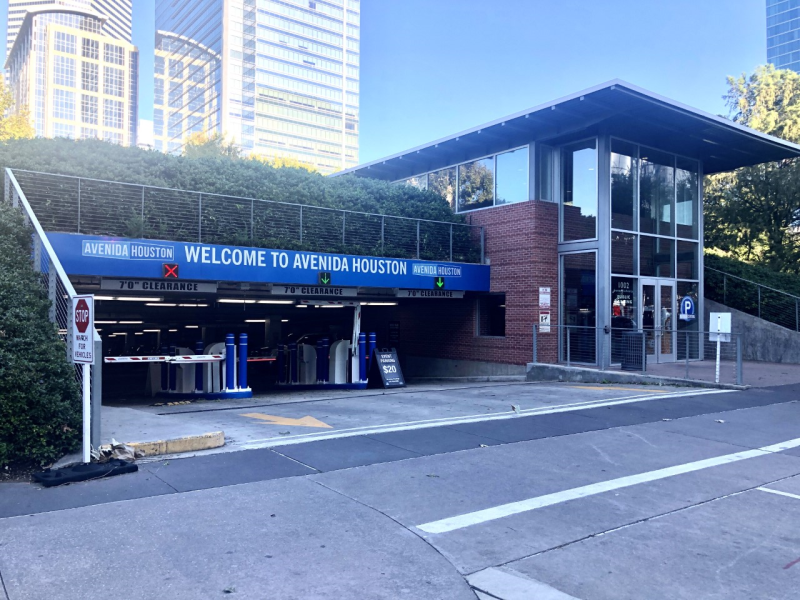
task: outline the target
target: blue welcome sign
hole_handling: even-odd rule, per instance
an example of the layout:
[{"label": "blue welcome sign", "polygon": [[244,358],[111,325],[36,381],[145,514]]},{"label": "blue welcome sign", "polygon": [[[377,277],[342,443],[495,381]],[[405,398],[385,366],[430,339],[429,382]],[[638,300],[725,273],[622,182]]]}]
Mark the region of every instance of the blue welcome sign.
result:
[{"label": "blue welcome sign", "polygon": [[679,319],[689,321],[694,320],[696,316],[695,313],[695,303],[692,297],[688,296],[688,295],[681,299],[680,304],[679,315]]},{"label": "blue welcome sign", "polygon": [[489,291],[490,269],[488,265],[426,261],[405,259],[269,249],[234,246],[103,237],[61,233],[48,233],[48,238],[65,270],[69,275],[161,279],[163,263],[179,264],[180,278],[188,280],[230,281],[317,285],[319,272],[331,273],[332,285],[339,286],[420,289],[433,288],[433,278],[447,277],[447,290]]}]

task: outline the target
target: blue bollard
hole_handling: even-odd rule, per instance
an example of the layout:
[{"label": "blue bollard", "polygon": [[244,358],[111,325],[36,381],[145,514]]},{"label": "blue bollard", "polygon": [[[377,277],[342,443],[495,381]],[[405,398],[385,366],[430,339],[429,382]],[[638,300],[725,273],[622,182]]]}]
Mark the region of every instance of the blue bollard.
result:
[{"label": "blue bollard", "polygon": [[[177,390],[177,364],[173,362],[169,366],[169,390],[173,392]],[[170,346],[170,356],[176,356],[176,346]]]},{"label": "blue bollard", "polygon": [[238,385],[240,389],[245,389],[248,387],[247,382],[247,365],[248,343],[248,335],[245,333],[241,333],[239,337],[239,378]]},{"label": "blue bollard", "polygon": [[316,341],[316,369],[317,383],[321,383],[324,379],[323,354],[322,339]]},{"label": "blue bollard", "polygon": [[278,383],[282,384],[286,382],[285,363],[285,346],[279,344],[278,346],[277,361]]},{"label": "blue bollard", "polygon": [[[161,391],[165,392],[169,389],[168,371],[169,365],[165,362],[161,362]],[[161,354],[166,355],[168,351],[167,346],[161,346]]]},{"label": "blue bollard", "polygon": [[358,340],[359,366],[359,381],[367,381],[366,356],[366,333],[359,333]]},{"label": "blue bollard", "polygon": [[367,356],[368,366],[367,364],[368,371],[371,370],[371,365],[374,357],[374,353],[377,344],[376,339],[376,333],[371,331],[368,335],[368,349]]},{"label": "blue bollard", "polygon": [[[199,392],[203,392],[203,375],[204,367],[203,363],[195,363],[195,391]],[[202,355],[204,351],[204,345],[201,339],[195,343],[195,351],[196,355]]]},{"label": "blue bollard", "polygon": [[329,338],[323,338],[321,342],[322,344],[322,379],[321,377],[323,383],[329,383]]},{"label": "blue bollard", "polygon": [[289,345],[290,376],[290,380],[292,384],[298,383],[298,374],[297,351],[297,346],[296,342],[291,342]]},{"label": "blue bollard", "polygon": [[225,359],[226,371],[226,391],[232,391],[235,389],[235,370],[236,366],[235,361],[235,338],[234,334],[226,334],[226,355]]}]

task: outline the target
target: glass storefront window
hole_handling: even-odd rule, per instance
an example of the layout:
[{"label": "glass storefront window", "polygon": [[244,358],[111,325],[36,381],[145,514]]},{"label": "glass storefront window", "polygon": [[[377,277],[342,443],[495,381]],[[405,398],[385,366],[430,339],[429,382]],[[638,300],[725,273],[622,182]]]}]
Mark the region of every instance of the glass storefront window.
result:
[{"label": "glass storefront window", "polygon": [[677,161],[676,176],[676,213],[677,237],[698,239],[698,206],[699,178],[697,162],[678,157]]},{"label": "glass storefront window", "polygon": [[428,174],[428,189],[435,192],[444,198],[453,209],[455,207],[456,167],[451,167]]},{"label": "glass storefront window", "polygon": [[674,278],[674,240],[642,235],[640,239],[639,262],[639,275],[644,276],[670,278]]},{"label": "glass storefront window", "polygon": [[677,278],[682,279],[698,279],[698,244],[693,242],[689,242],[677,240],[677,257],[676,264]]},{"label": "glass storefront window", "polygon": [[515,203],[529,200],[528,187],[528,167],[529,161],[528,148],[524,147],[513,151],[500,154],[496,156],[496,205]]},{"label": "glass storefront window", "polygon": [[673,222],[673,201],[675,189],[674,156],[650,149],[640,148],[640,181],[639,186],[640,194],[640,231],[644,233],[651,233],[670,236],[674,235]]},{"label": "glass storefront window", "polygon": [[597,195],[597,157],[596,140],[592,139],[567,146],[562,149],[562,240],[569,241],[596,238],[596,227],[598,202]]},{"label": "glass storefront window", "polygon": [[492,206],[494,202],[494,183],[495,179],[494,166],[494,158],[490,157],[467,163],[458,166],[458,211],[462,212]]},{"label": "glass storefront window", "polygon": [[625,350],[625,331],[638,329],[638,306],[637,301],[638,279],[629,277],[611,277],[611,363],[621,362],[622,355]]},{"label": "glass storefront window", "polygon": [[637,192],[638,164],[638,151],[635,145],[617,140],[612,140],[611,147],[611,188],[612,228],[630,230],[635,230],[635,211]]},{"label": "glass storefront window", "polygon": [[553,188],[554,154],[553,148],[539,144],[536,145],[536,157],[537,189],[536,199],[546,201],[555,201]]},{"label": "glass storefront window", "polygon": [[406,180],[406,184],[417,188],[421,190],[426,190],[428,187],[427,175],[418,175],[410,178]]},{"label": "glass storefront window", "polygon": [[565,327],[561,328],[562,344],[562,359],[567,360],[567,336],[569,336],[569,361],[594,364],[596,360],[596,282],[596,256],[594,251],[562,255],[562,290],[561,307],[562,323]]},{"label": "glass storefront window", "polygon": [[632,275],[636,274],[635,254],[637,245],[637,235],[618,231],[611,231],[611,267],[612,273]]}]

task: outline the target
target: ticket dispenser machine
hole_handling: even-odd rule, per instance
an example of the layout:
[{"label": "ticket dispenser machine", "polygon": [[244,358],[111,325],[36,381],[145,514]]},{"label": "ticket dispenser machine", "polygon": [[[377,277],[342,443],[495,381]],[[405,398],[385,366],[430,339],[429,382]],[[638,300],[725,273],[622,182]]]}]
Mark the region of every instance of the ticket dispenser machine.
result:
[{"label": "ticket dispenser machine", "polygon": [[349,364],[349,358],[350,344],[348,340],[338,340],[332,344],[330,351],[330,383],[337,384],[348,383],[348,378],[347,373]]},{"label": "ticket dispenser machine", "polygon": [[316,366],[317,360],[317,355],[315,347],[309,344],[298,344],[299,381],[300,384],[316,384],[317,380]]}]

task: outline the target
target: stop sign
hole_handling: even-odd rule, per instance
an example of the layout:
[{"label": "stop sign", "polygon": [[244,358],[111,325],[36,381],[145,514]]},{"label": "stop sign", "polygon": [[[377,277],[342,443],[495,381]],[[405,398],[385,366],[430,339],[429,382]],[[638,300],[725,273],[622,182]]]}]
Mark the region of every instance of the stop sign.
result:
[{"label": "stop sign", "polygon": [[80,298],[75,305],[75,325],[80,333],[86,333],[90,320],[90,312],[89,307],[85,299]]}]

